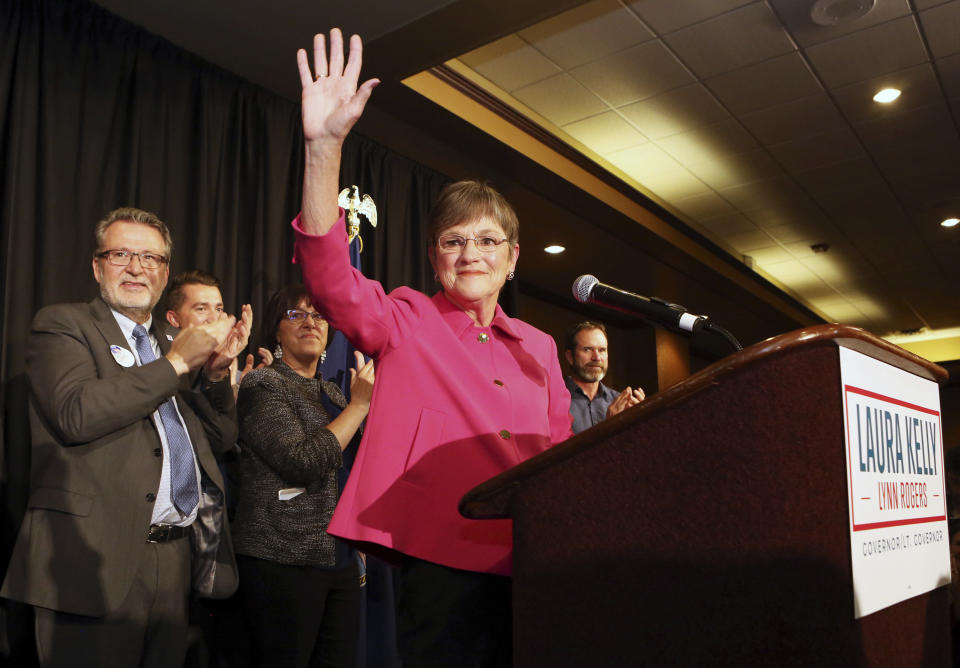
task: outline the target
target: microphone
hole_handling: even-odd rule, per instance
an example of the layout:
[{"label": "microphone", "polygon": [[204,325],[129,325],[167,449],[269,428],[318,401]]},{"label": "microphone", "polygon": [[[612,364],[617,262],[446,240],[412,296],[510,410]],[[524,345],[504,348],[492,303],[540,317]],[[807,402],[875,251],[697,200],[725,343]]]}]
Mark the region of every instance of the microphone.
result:
[{"label": "microphone", "polygon": [[690,314],[685,307],[655,298],[646,297],[602,283],[594,276],[586,274],[578,277],[574,282],[572,287],[573,295],[578,302],[597,304],[628,313],[640,315],[665,328],[680,333],[695,333],[706,325],[707,317]]}]

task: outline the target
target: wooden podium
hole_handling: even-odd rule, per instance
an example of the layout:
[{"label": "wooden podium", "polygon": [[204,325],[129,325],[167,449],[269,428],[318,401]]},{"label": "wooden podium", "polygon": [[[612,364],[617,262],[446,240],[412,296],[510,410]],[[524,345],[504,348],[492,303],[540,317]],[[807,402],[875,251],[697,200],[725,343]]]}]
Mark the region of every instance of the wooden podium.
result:
[{"label": "wooden podium", "polygon": [[856,620],[854,616],[842,404],[838,346],[845,346],[938,383],[947,379],[944,369],[854,327],[826,324],[772,338],[725,359],[635,407],[474,488],[461,500],[460,511],[470,518],[512,517],[514,524],[514,607],[515,665],[561,667],[712,665],[737,666],[950,666],[949,589],[944,586]]}]

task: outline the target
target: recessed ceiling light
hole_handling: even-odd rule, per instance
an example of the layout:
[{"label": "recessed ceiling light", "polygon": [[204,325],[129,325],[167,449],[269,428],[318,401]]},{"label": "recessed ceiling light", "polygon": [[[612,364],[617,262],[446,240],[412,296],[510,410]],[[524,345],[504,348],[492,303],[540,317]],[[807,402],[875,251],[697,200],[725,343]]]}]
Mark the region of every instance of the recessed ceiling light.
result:
[{"label": "recessed ceiling light", "polygon": [[565,247],[558,245],[552,245],[545,248],[544,247],[544,251],[551,254],[557,254],[561,253],[565,251]]},{"label": "recessed ceiling light", "polygon": [[901,94],[900,90],[893,88],[887,88],[879,91],[873,96],[873,100],[879,103],[889,103],[897,99]]},{"label": "recessed ceiling light", "polygon": [[953,227],[960,223],[960,219],[953,217],[955,218],[948,218],[941,222],[941,225],[948,228]]}]

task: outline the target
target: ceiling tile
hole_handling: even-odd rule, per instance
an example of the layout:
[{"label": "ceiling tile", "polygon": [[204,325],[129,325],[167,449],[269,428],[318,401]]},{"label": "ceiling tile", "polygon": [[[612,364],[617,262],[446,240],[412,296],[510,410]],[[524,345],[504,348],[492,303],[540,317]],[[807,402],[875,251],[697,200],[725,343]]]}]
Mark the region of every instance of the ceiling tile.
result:
[{"label": "ceiling tile", "polygon": [[905,183],[914,183],[926,180],[934,180],[942,177],[956,182],[957,167],[960,163],[960,144],[955,135],[951,137],[942,137],[940,142],[921,143],[917,142],[900,143],[886,146],[872,152],[880,169],[888,178],[894,177]]},{"label": "ceiling tile", "polygon": [[659,147],[652,143],[645,144],[610,153],[605,156],[610,162],[637,180],[642,182],[643,178],[661,171],[673,171],[681,169],[681,165]]},{"label": "ceiling tile", "polygon": [[[761,199],[758,205],[756,198],[742,204],[751,208],[745,210],[745,215],[758,226],[767,229],[779,228],[786,225],[797,227],[803,229],[812,229],[825,226],[828,220],[813,201],[802,195],[796,195],[792,201],[784,201],[778,206],[773,206]],[[734,192],[733,187],[723,192]]]},{"label": "ceiling tile", "polygon": [[865,156],[821,166],[808,170],[795,172],[793,176],[797,183],[808,193],[814,196],[838,192],[852,199],[866,187],[878,189],[890,190],[887,184],[871,159]]},{"label": "ceiling tile", "polygon": [[719,193],[739,210],[748,213],[761,210],[790,210],[793,206],[804,207],[810,207],[810,198],[806,195],[788,178],[781,177],[732,187],[723,190]]},{"label": "ceiling tile", "polygon": [[826,233],[820,224],[814,222],[808,223],[781,225],[765,228],[768,234],[790,250],[794,256],[801,256],[796,246],[802,244],[809,248],[809,246],[823,241]]},{"label": "ceiling tile", "polygon": [[880,274],[889,277],[897,277],[898,282],[917,271],[930,267],[930,255],[923,243],[909,235],[881,235],[877,233],[861,233],[851,236],[850,241]]},{"label": "ceiling tile", "polygon": [[[877,0],[872,10],[864,16],[852,21],[845,21],[832,26],[824,26],[814,23],[810,14],[813,2],[797,2],[797,0],[770,0],[775,11],[798,44],[805,47],[886,22],[893,19],[907,15],[911,12],[908,0]],[[840,9],[844,8],[843,3],[837,3]],[[847,3],[845,7],[851,7],[853,3]]]},{"label": "ceiling tile", "polygon": [[619,106],[657,94],[692,82],[693,78],[660,41],[651,41],[573,69],[569,73],[612,106]]},{"label": "ceiling tile", "polygon": [[[929,106],[940,101],[942,97],[937,78],[930,63],[923,64],[838,88],[831,92],[841,110],[851,122],[863,121],[896,113],[905,109]],[[875,93],[884,88],[896,88],[902,91],[902,95],[894,103],[882,104],[875,102],[872,98]]]},{"label": "ceiling tile", "polygon": [[943,274],[934,268],[924,267],[918,270],[910,266],[904,271],[897,273],[897,267],[891,267],[894,271],[889,274],[891,282],[895,283],[898,292],[905,298],[913,294],[920,294],[928,292],[943,279]]},{"label": "ceiling tile", "polygon": [[524,87],[513,92],[514,96],[523,103],[555,124],[560,126],[607,111],[608,107],[598,98],[567,74],[560,74],[537,83]]},{"label": "ceiling tile", "polygon": [[[960,231],[957,227],[951,228],[944,228],[940,224],[939,216],[920,221],[918,232],[925,244],[935,252],[940,249],[944,249],[948,252],[953,253],[960,251]],[[960,266],[955,268],[960,270]]]},{"label": "ceiling tile", "polygon": [[757,229],[756,225],[740,213],[735,213],[701,219],[700,225],[711,231],[715,235],[721,238],[752,231]]},{"label": "ceiling tile", "polygon": [[940,58],[950,55],[960,53],[960,2],[951,2],[920,13],[919,18],[929,45],[934,58]]},{"label": "ceiling tile", "polygon": [[936,6],[950,2],[954,2],[957,0],[913,0],[915,8],[920,11]]},{"label": "ceiling tile", "polygon": [[838,292],[836,287],[829,284],[820,277],[811,272],[816,277],[815,281],[807,282],[803,284],[795,284],[792,286],[796,291],[812,308],[814,304],[824,300],[833,301],[845,298]]},{"label": "ceiling tile", "polygon": [[835,299],[826,299],[813,301],[813,306],[824,314],[830,322],[861,326],[866,318],[853,304],[842,298]]},{"label": "ceiling tile", "polygon": [[960,163],[944,158],[928,164],[913,166],[906,162],[894,167],[884,167],[884,173],[908,213],[916,208],[929,206],[956,196],[957,190],[956,167]]},{"label": "ceiling tile", "polygon": [[782,170],[766,151],[758,150],[734,155],[718,156],[699,161],[683,161],[690,171],[713,189],[720,190],[737,185],[768,179],[773,175],[782,174]]},{"label": "ceiling tile", "polygon": [[766,270],[766,266],[787,261],[794,259],[786,249],[778,245],[773,245],[768,247],[754,250],[747,254],[754,259],[760,266]]},{"label": "ceiling tile", "polygon": [[903,295],[928,327],[935,329],[952,327],[956,326],[956,309],[950,305],[951,298],[955,298],[955,291],[951,289],[947,290],[933,282],[922,287],[905,291]]},{"label": "ceiling tile", "polygon": [[849,299],[850,304],[863,314],[872,323],[865,329],[879,335],[885,334],[891,331],[895,325],[890,317],[890,309],[886,302],[890,302],[887,298],[882,301],[877,298],[871,298],[869,299]]},{"label": "ceiling tile", "polygon": [[710,0],[710,2],[679,2],[675,0],[635,0],[628,3],[628,7],[639,16],[656,31],[661,34],[667,33],[713,17],[754,1],[755,0]]},{"label": "ceiling tile", "polygon": [[519,32],[520,36],[564,69],[569,69],[651,39],[653,35],[633,13],[627,10],[617,0],[595,0],[541,22]]},{"label": "ceiling tile", "polygon": [[615,112],[611,111],[566,125],[562,129],[572,137],[585,145],[595,152],[602,155],[647,142],[645,137]]},{"label": "ceiling tile", "polygon": [[909,16],[810,47],[805,50],[813,66],[828,87],[833,88],[896,71],[925,62],[927,55],[918,29],[912,16]]},{"label": "ceiling tile", "polygon": [[845,125],[843,118],[831,100],[823,92],[814,95],[743,115],[739,119],[755,137],[763,144],[769,145],[804,138],[838,128]]},{"label": "ceiling tile", "polygon": [[851,157],[861,157],[864,152],[858,139],[848,127],[843,127],[813,137],[790,141],[768,147],[768,149],[787,171],[798,172],[833,163],[842,162]]},{"label": "ceiling tile", "polygon": [[802,263],[827,283],[841,290],[842,285],[855,278],[867,277],[875,274],[869,265],[864,262],[857,252],[854,256],[840,257],[831,248],[831,252],[810,254],[801,259]]},{"label": "ceiling tile", "polygon": [[[960,97],[960,54],[944,58],[936,61],[936,67],[939,73],[947,95],[954,98]],[[954,108],[956,112],[956,106]]]},{"label": "ceiling tile", "polygon": [[813,194],[814,199],[833,221],[844,225],[854,221],[869,221],[871,225],[878,221],[893,225],[901,225],[906,218],[901,205],[890,188],[885,185],[881,186],[866,185],[849,187],[842,190]]},{"label": "ceiling tile", "polygon": [[[716,18],[703,22],[664,36],[664,40],[684,63],[701,79],[734,70],[794,51],[795,47],[786,32],[778,22],[765,3],[759,2],[731,11]],[[750,35],[749,39],[744,39],[743,35]]]},{"label": "ceiling tile", "polygon": [[701,181],[684,168],[676,171],[662,171],[644,176],[641,182],[645,187],[666,201],[698,195],[708,191],[708,187]]},{"label": "ceiling tile", "polygon": [[736,121],[730,120],[707,126],[698,127],[675,135],[656,140],[657,144],[681,163],[709,161],[713,161],[722,156],[758,150],[759,146],[753,138]]},{"label": "ceiling tile", "polygon": [[486,78],[505,90],[510,91],[559,73],[560,68],[514,34],[463,55],[460,60]]},{"label": "ceiling tile", "polygon": [[945,102],[938,100],[936,104],[920,108],[910,108],[885,115],[866,122],[855,124],[854,130],[868,149],[880,151],[899,144],[938,144],[946,138],[958,139],[957,130]]},{"label": "ceiling tile", "polygon": [[754,255],[753,251],[759,251],[763,249],[768,249],[770,253],[781,248],[778,243],[774,240],[762,230],[755,230],[726,236],[725,241],[736,250],[741,253]]},{"label": "ceiling tile", "polygon": [[708,125],[731,118],[730,114],[720,105],[710,92],[699,83],[675,89],[619,108],[619,112],[648,137],[656,139],[679,133],[701,125]]},{"label": "ceiling tile", "polygon": [[[938,265],[944,268],[947,280],[955,289],[960,281],[960,269],[957,265],[956,258],[959,251],[960,253],[960,244],[955,243],[932,245],[931,252],[936,259]],[[953,308],[956,309],[955,293],[952,300],[953,302]]]},{"label": "ceiling tile", "polygon": [[790,53],[764,62],[720,75],[707,80],[705,84],[727,108],[736,114],[745,113],[778,105],[822,92],[821,87],[798,53]]},{"label": "ceiling tile", "polygon": [[813,245],[817,243],[825,243],[825,242],[818,240],[812,242],[802,241],[798,241],[786,243],[782,242],[778,238],[778,242],[794,257],[800,260],[811,257],[815,254],[811,247]]},{"label": "ceiling tile", "polygon": [[[677,200],[672,203],[673,207],[689,218],[699,220],[721,216],[730,216],[736,214],[734,208],[724,199],[714,192],[707,192],[696,196]],[[746,222],[752,228],[754,224]]]},{"label": "ceiling tile", "polygon": [[777,279],[791,286],[802,286],[823,285],[818,277],[799,261],[794,259],[783,261],[762,264],[762,269]]}]

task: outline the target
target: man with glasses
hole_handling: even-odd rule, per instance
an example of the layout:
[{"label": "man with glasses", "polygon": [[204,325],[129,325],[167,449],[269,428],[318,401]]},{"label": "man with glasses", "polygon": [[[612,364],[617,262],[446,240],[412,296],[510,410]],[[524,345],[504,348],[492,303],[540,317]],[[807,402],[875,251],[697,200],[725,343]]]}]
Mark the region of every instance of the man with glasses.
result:
[{"label": "man with glasses", "polygon": [[570,412],[573,417],[573,432],[578,433],[642,401],[645,396],[642,389],[628,387],[619,393],[600,382],[608,370],[608,346],[605,326],[600,322],[585,321],[576,325],[568,334],[565,347],[565,356],[573,374],[566,378],[566,384],[571,396]]},{"label": "man with glasses", "polygon": [[39,310],[28,341],[26,368],[31,394],[32,465],[30,498],[1,595],[34,605],[38,656],[42,666],[182,666],[186,649],[187,608],[191,584],[202,596],[227,597],[236,589],[236,566],[223,512],[223,482],[212,451],[232,446],[237,437],[235,405],[227,367],[247,343],[251,318],[248,308],[239,322],[221,313],[207,324],[184,328],[174,340],[150,315],[167,282],[172,244],[167,226],[153,214],[132,207],[114,210],[96,225],[92,270],[101,295],[88,304],[59,304]]}]

